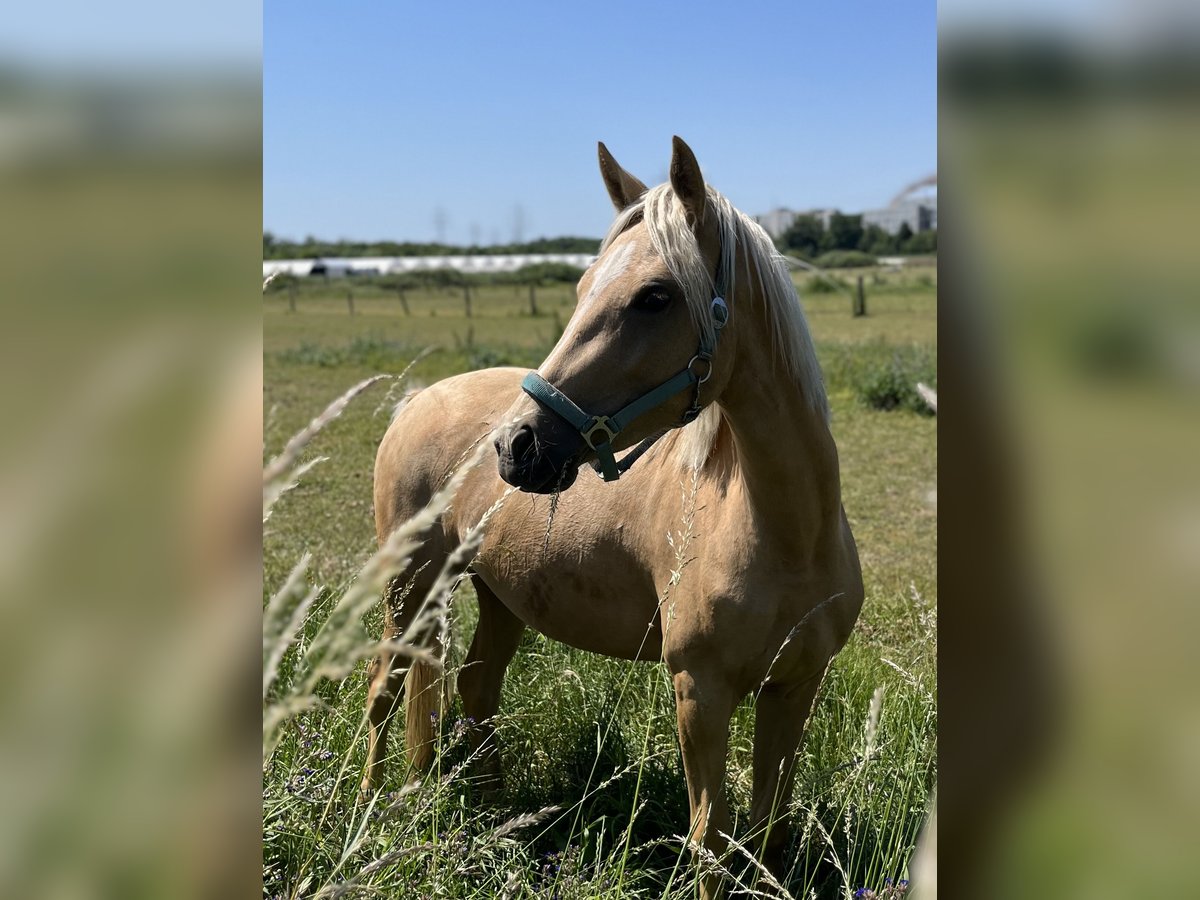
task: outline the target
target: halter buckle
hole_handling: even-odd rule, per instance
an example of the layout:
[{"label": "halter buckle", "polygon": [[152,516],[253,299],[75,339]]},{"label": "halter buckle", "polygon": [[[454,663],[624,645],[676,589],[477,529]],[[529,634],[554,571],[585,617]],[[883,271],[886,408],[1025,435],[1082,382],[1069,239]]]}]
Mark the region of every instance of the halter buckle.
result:
[{"label": "halter buckle", "polygon": [[596,416],[593,422],[587,426],[586,430],[580,432],[584,440],[592,450],[598,450],[597,444],[593,440],[593,436],[598,430],[604,433],[604,439],[599,443],[611,445],[611,444],[617,433],[609,425],[609,416]]}]

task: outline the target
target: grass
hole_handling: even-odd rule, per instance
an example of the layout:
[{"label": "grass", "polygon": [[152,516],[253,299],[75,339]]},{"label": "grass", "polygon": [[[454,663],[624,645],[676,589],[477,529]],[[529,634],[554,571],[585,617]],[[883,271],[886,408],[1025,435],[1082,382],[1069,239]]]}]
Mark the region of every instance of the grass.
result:
[{"label": "grass", "polygon": [[[440,723],[443,747],[433,773],[416,789],[407,788],[403,760],[394,760],[384,794],[369,811],[353,806],[366,744],[361,731],[366,679],[355,655],[379,629],[381,609],[358,576],[375,555],[371,497],[372,459],[397,395],[396,383],[370,386],[314,437],[298,459],[326,457],[275,502],[264,539],[264,582],[274,594],[308,554],[289,604],[309,601],[270,690],[272,709],[296,691],[317,700],[282,723],[263,765],[265,896],[334,896],[340,888],[379,896],[514,897],[693,897],[696,871],[678,838],[687,828],[687,806],[670,684],[661,666],[626,663],[586,654],[528,631],[506,678],[498,723],[507,779],[502,797],[483,804],[459,767],[467,757],[456,709]],[[860,547],[868,596],[858,628],[823,684],[800,756],[789,889],[794,896],[842,897],[860,887],[882,890],[886,879],[903,879],[936,776],[936,515],[928,497],[936,484],[935,420],[904,409],[878,412],[859,399],[860,375],[892,352],[933,363],[936,302],[932,273],[866,275],[870,316],[852,319],[846,295],[806,296],[806,307],[829,385],[847,509]],[[265,297],[265,447],[270,458],[331,399],[369,375],[400,372],[427,347],[437,347],[413,366],[408,380],[423,384],[458,371],[503,363],[532,366],[546,353],[571,311],[565,288],[539,291],[540,317],[529,316],[527,291],[476,289],[470,321],[458,294],[411,291],[407,317],[394,296],[357,291],[353,318],[335,282],[329,293],[302,293],[292,314],[285,294]],[[733,717],[728,785],[738,833],[749,806],[753,717],[748,701]],[[476,612],[469,583],[452,597],[450,669],[461,659]],[[320,642],[333,629],[350,635],[336,650]],[[336,677],[313,678],[316,652]],[[733,874],[750,879],[749,865],[734,863]]]}]

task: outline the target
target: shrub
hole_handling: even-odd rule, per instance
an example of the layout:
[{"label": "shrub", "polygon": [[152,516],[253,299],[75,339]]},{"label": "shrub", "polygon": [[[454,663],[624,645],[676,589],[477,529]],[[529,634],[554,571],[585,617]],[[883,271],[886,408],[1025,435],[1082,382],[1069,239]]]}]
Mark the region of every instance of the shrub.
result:
[{"label": "shrub", "polygon": [[821,268],[855,268],[868,267],[876,265],[876,258],[868,253],[856,250],[833,250],[819,256],[814,260],[814,264]]},{"label": "shrub", "polygon": [[827,349],[823,365],[828,386],[832,389],[850,390],[859,401],[869,408],[880,410],[901,409],[927,415],[933,414],[915,389],[918,381],[936,388],[936,365],[935,350],[923,345],[892,346],[882,341],[861,344],[835,345]]},{"label": "shrub", "polygon": [[842,292],[848,290],[848,286],[844,280],[836,277],[814,274],[806,281],[803,291],[809,294],[826,294]]},{"label": "shrub", "polygon": [[536,283],[540,284],[563,283],[574,285],[578,282],[584,273],[582,269],[567,264],[550,262],[524,266],[511,275],[508,279],[497,279],[498,282],[505,280],[521,284]]},{"label": "shrub", "polygon": [[890,363],[869,367],[855,386],[856,393],[860,400],[873,409],[885,410],[904,408],[919,411],[925,406],[916,393],[914,376],[897,356]]}]

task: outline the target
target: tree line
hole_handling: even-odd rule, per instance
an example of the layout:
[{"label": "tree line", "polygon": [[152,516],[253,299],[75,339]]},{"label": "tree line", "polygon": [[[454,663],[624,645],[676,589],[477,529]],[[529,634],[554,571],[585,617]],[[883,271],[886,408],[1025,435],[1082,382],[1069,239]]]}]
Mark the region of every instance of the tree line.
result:
[{"label": "tree line", "polygon": [[461,246],[434,242],[428,243],[384,241],[365,242],[357,241],[326,241],[310,236],[299,242],[279,238],[268,231],[263,231],[263,260],[295,259],[412,256],[510,255],[515,254],[581,253],[594,254],[599,252],[600,239],[594,238],[567,236],[554,238],[543,238],[521,243]]},{"label": "tree line", "polygon": [[[875,256],[935,253],[937,248],[937,229],[915,232],[904,222],[896,234],[890,234],[877,225],[863,225],[861,214],[834,213],[829,218],[827,227],[822,219],[812,215],[801,215],[775,240],[779,250],[821,264],[823,255],[827,257],[826,262],[835,264],[850,251]],[[278,238],[266,230],[263,234],[263,260],[411,256],[443,256],[578,253],[597,254],[601,239],[571,236],[538,239],[521,243],[461,246],[433,242],[429,243],[384,241],[326,241],[310,236],[299,242]]]},{"label": "tree line", "polygon": [[[426,269],[383,275],[349,275],[344,279],[338,279],[346,284],[372,285],[385,290],[406,290],[439,289],[501,285],[546,286],[558,283],[576,284],[583,274],[583,270],[566,264],[556,263],[538,263],[507,272],[487,272],[469,273],[450,268]],[[267,290],[271,292],[285,291],[302,284],[325,284],[324,280],[319,277],[302,278],[282,273],[272,280]]]},{"label": "tree line", "polygon": [[775,241],[781,252],[790,253],[820,264],[822,255],[844,251],[858,251],[873,256],[935,253],[937,245],[937,229],[915,232],[904,222],[896,234],[890,234],[877,225],[871,224],[864,227],[861,214],[833,213],[829,218],[827,228],[822,219],[812,215],[801,215]]}]

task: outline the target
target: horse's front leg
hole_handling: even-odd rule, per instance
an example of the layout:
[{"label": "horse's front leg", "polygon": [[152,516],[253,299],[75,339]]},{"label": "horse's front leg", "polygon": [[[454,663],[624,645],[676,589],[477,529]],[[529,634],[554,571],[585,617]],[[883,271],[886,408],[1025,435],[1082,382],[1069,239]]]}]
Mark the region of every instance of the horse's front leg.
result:
[{"label": "horse's front leg", "polygon": [[[729,723],[737,701],[734,692],[724,680],[703,672],[685,669],[674,674],[679,734],[689,795],[691,826],[688,838],[711,852],[720,860],[728,845],[722,834],[729,834],[731,829],[730,817],[724,789]],[[701,893],[702,900],[714,900],[721,895],[721,876],[709,868],[702,876]]]},{"label": "horse's front leg", "polygon": [[751,813],[751,832],[762,862],[781,883],[785,875],[784,860],[788,836],[789,808],[795,774],[797,753],[817,689],[824,670],[816,675],[791,685],[768,684],[760,692],[755,704],[756,721],[755,726],[753,768],[753,793]]},{"label": "horse's front leg", "polygon": [[472,576],[479,603],[479,619],[469,652],[457,680],[458,691],[463,701],[464,712],[471,724],[470,739],[476,782],[485,793],[496,793],[502,785],[500,754],[493,720],[498,710],[504,674],[519,645],[525,626],[514,614],[510,612],[478,576]]}]

